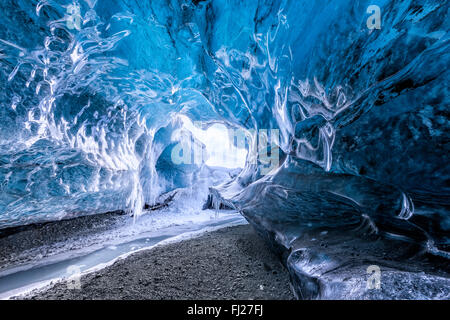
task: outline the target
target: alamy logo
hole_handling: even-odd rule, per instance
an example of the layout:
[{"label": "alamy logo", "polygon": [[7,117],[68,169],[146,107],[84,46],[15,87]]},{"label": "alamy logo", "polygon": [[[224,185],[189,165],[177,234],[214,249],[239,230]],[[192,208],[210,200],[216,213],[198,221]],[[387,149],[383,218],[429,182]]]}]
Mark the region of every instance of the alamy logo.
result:
[{"label": "alamy logo", "polygon": [[366,288],[370,290],[373,289],[380,289],[381,287],[381,271],[379,266],[375,265],[370,265],[367,269],[367,273],[371,275],[369,277],[367,280]]},{"label": "alamy logo", "polygon": [[81,30],[81,13],[80,8],[77,4],[72,4],[67,7],[66,11],[68,15],[66,19],[66,24],[69,29],[72,29]]},{"label": "alamy logo", "polygon": [[367,28],[371,30],[376,29],[381,29],[381,10],[379,6],[375,5],[371,5],[367,8],[366,13],[371,14],[368,18],[366,22]]},{"label": "alamy logo", "polygon": [[[269,130],[265,129],[256,130],[228,129],[228,135],[229,139],[236,147],[230,152],[236,152],[243,149],[250,149],[249,153],[247,157],[249,164],[259,164],[261,174],[266,175],[279,166],[279,155],[280,133],[278,129],[273,129]],[[171,159],[173,163],[177,165],[186,164],[193,164],[200,165],[206,161],[209,155],[214,154],[215,157],[232,158],[238,155],[229,154],[230,149],[226,149],[218,143],[212,150],[205,151],[200,143],[189,138],[185,138],[180,140],[174,147],[171,152]],[[200,122],[196,122],[195,127],[202,127]],[[251,146],[248,148],[245,146]]]}]

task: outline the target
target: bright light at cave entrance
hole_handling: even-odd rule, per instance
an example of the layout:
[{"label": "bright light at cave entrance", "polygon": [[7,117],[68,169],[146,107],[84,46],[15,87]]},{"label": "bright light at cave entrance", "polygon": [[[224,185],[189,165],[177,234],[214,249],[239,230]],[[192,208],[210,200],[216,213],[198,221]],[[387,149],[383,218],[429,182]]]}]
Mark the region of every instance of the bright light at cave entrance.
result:
[{"label": "bright light at cave entrance", "polygon": [[247,149],[239,148],[234,145],[231,137],[233,136],[229,130],[225,125],[217,123],[213,124],[205,130],[203,130],[197,126],[195,126],[189,118],[183,116],[181,117],[184,127],[192,133],[194,137],[203,143],[207,152],[206,165],[211,166],[230,168],[243,168],[245,164],[247,153]]}]

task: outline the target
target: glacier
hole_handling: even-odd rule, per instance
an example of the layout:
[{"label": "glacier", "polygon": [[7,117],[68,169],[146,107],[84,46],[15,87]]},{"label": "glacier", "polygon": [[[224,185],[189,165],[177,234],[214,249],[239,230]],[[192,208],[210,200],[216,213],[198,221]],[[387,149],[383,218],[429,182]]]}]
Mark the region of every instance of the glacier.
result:
[{"label": "glacier", "polygon": [[[298,244],[300,240],[332,236],[371,245],[380,241],[411,244],[440,259],[449,260],[450,239],[449,92],[449,4],[438,0],[396,1],[381,0],[333,1],[279,0],[240,1],[236,0],[1,0],[0,35],[0,229],[120,210],[138,216],[145,214],[144,208],[156,204],[162,194],[195,185],[204,164],[175,165],[171,158],[173,148],[182,139],[202,144],[183,124],[184,118],[203,123],[206,128],[218,123],[246,132],[247,161],[240,172],[209,188],[209,208],[225,206],[238,210],[285,259],[298,295],[305,297],[326,297],[331,287],[317,282],[318,274],[323,278],[334,264],[330,258]],[[268,170],[257,143],[272,138],[260,132],[276,132],[280,135],[268,148],[269,155],[278,154],[279,164]],[[381,24],[379,29],[369,28],[369,6],[380,7]],[[319,266],[308,277],[306,270],[315,263]],[[184,129],[184,138],[173,134]]]}]

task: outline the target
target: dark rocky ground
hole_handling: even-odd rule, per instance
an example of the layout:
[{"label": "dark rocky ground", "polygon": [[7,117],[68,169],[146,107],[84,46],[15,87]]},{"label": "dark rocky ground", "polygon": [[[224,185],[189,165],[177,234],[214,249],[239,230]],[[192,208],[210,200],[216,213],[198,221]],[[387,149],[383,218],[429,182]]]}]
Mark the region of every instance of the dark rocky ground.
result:
[{"label": "dark rocky ground", "polygon": [[[134,254],[98,272],[83,276],[81,280],[82,290],[68,289],[67,283],[59,283],[44,291],[36,291],[23,298],[30,299],[294,299],[289,282],[289,272],[283,267],[278,258],[263,240],[265,233],[258,235],[249,224],[207,233],[197,238],[160,246],[150,250]],[[298,299],[450,299],[450,267],[448,259],[437,257],[426,252],[424,248],[418,245],[375,236],[363,236],[351,230],[318,231],[304,233],[291,244],[294,254],[287,262],[294,279]],[[13,263],[27,263],[69,250],[77,250],[88,244],[103,241],[113,225],[119,225],[131,217],[112,215],[86,217],[37,226],[6,235],[0,236],[0,271]],[[366,288],[370,274],[367,270],[370,266],[378,266],[381,272],[380,288],[375,290]],[[288,252],[284,252],[282,260],[286,262]],[[273,245],[277,241],[268,239]]]},{"label": "dark rocky ground", "polygon": [[288,273],[277,258],[267,247],[265,243],[255,232],[249,224],[207,233],[197,238],[161,246],[134,254],[125,259],[97,272],[86,275],[81,278],[81,289],[68,289],[66,282],[58,283],[46,291],[30,293],[25,299],[293,299],[294,297],[290,289]]},{"label": "dark rocky ground", "polygon": [[112,212],[103,214],[84,216],[77,218],[12,228],[0,230],[0,272],[8,268],[27,264],[38,261],[44,258],[70,251],[82,249],[92,244],[107,240],[107,236],[108,232],[132,219],[129,215],[124,215],[119,212]]}]

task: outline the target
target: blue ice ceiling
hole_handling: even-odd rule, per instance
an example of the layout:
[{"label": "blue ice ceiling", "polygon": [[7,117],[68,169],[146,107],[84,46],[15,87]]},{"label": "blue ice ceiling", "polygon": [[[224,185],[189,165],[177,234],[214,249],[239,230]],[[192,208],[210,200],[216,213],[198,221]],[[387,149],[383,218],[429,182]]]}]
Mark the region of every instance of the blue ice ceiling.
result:
[{"label": "blue ice ceiling", "polygon": [[[218,188],[222,198],[237,207],[251,220],[267,225],[280,225],[287,235],[303,225],[339,226],[368,220],[376,229],[389,234],[421,241],[431,241],[434,246],[446,249],[450,224],[448,212],[449,185],[449,5],[439,0],[405,1],[310,1],[167,0],[161,1],[119,0],[110,1],[8,0],[0,2],[0,103],[0,226],[5,227],[80,215],[119,210],[140,213],[144,204],[153,202],[158,195],[184,182],[166,181],[178,169],[170,164],[171,133],[182,125],[177,115],[185,115],[193,121],[221,122],[230,127],[250,130],[279,129],[280,168],[270,175],[261,174],[262,163],[248,163],[237,179]],[[377,4],[381,14],[381,29],[369,29],[367,7]],[[73,16],[77,7],[81,16],[80,23]]]}]

